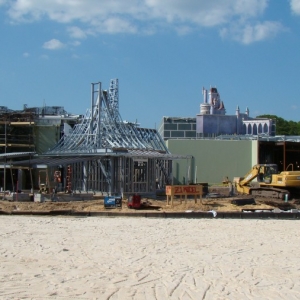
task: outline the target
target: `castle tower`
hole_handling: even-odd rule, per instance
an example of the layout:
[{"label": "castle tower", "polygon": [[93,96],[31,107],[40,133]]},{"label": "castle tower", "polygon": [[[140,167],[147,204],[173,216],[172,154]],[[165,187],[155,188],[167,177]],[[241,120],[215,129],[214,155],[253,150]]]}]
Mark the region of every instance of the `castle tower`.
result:
[{"label": "castle tower", "polygon": [[208,114],[213,115],[217,114],[218,115],[225,115],[226,112],[223,101],[221,101],[220,96],[216,87],[210,87],[209,93],[204,87],[202,90],[203,98],[203,102],[200,106],[200,114],[202,115],[206,115]]},{"label": "castle tower", "polygon": [[240,110],[238,105],[236,111],[236,115],[238,118],[240,114]]},{"label": "castle tower", "polygon": [[249,115],[249,108],[247,106],[246,109],[245,113],[248,117]]}]

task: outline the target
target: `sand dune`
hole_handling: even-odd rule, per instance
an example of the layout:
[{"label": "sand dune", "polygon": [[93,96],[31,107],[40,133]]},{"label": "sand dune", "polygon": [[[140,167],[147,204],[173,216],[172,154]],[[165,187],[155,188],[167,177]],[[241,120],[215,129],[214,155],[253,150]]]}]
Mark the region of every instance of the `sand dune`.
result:
[{"label": "sand dune", "polygon": [[182,299],[300,299],[300,255],[299,222],[288,220],[174,219],[120,218],[102,218],[0,216],[0,282],[0,299]]}]

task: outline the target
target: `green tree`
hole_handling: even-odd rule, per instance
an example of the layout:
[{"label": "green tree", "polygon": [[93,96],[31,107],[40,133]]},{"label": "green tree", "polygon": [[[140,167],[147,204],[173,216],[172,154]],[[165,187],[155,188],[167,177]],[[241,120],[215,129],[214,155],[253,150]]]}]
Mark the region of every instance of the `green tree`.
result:
[{"label": "green tree", "polygon": [[288,121],[282,118],[275,115],[259,115],[261,116],[257,116],[257,118],[265,118],[272,119],[276,121],[276,135],[300,135],[300,122],[290,121]]}]

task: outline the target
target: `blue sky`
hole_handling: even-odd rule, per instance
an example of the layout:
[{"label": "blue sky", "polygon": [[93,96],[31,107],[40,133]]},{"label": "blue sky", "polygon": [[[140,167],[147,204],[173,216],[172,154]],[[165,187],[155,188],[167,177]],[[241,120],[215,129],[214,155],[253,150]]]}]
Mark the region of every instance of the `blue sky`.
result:
[{"label": "blue sky", "polygon": [[300,121],[300,0],[106,0],[0,0],[0,32],[1,36],[0,59],[0,105],[13,109],[22,109],[25,103],[30,107],[47,105],[52,106],[63,106],[69,113],[84,114],[90,106],[90,83],[101,81],[107,90],[111,78],[119,78],[119,102],[122,119],[129,121],[138,121],[142,127],[156,128],[164,116],[181,117],[195,117],[200,111],[200,105],[203,101],[202,87],[217,86],[228,115],[234,114],[238,105],[242,113],[249,107],[251,118],[263,114],[274,114],[287,120]]}]

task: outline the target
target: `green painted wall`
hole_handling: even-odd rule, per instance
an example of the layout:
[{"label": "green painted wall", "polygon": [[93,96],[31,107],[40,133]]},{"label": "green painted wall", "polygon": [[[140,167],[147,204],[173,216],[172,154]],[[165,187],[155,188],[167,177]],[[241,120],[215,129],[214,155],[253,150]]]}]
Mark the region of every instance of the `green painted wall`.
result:
[{"label": "green painted wall", "polygon": [[34,127],[35,141],[36,152],[40,154],[47,151],[56,145],[56,144],[59,140],[60,136],[60,127],[58,126],[53,125],[49,126],[40,126],[40,125]]},{"label": "green painted wall", "polygon": [[195,176],[197,182],[206,182],[210,184],[221,183],[226,176],[231,180],[235,177],[240,177],[245,175],[257,162],[257,141],[245,140],[241,140],[237,141],[233,140],[178,140],[167,140],[166,145],[172,154],[190,155],[193,157],[189,159],[173,160],[173,172],[174,184],[185,184],[189,182],[195,182]]}]

